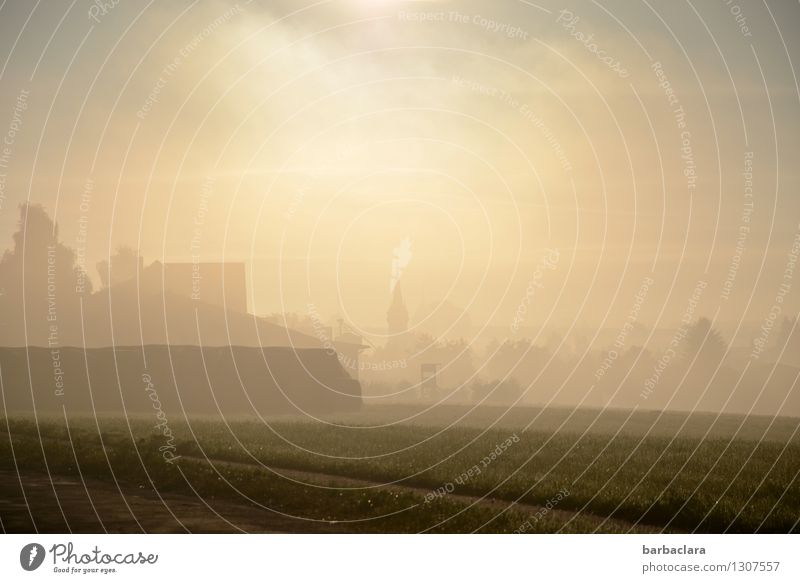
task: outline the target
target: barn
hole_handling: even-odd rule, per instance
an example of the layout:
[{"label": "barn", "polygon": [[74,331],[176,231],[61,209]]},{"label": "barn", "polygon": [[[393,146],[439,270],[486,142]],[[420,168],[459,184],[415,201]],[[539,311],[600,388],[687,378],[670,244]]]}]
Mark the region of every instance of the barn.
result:
[{"label": "barn", "polygon": [[26,347],[0,348],[0,373],[6,412],[10,414],[23,412],[83,414],[151,414],[158,408],[171,418],[194,415],[215,416],[227,418],[236,416],[317,415],[356,410],[361,406],[361,385],[348,374],[335,354],[323,349],[299,349],[278,346],[261,348],[226,346],[214,347],[159,345],[129,347],[89,348],[64,347],[60,348]]}]

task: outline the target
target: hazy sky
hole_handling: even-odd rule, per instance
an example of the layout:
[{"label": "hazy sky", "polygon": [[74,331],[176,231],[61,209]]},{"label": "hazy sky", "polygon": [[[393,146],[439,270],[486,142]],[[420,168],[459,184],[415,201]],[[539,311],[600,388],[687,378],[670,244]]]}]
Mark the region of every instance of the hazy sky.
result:
[{"label": "hazy sky", "polygon": [[[521,302],[530,301],[526,322],[618,326],[631,310],[643,279],[653,277],[639,320],[648,325],[670,325],[680,318],[698,281],[708,282],[698,312],[725,322],[762,321],[775,303],[800,226],[798,179],[800,97],[794,65],[800,64],[800,5],[796,2],[584,2],[355,0],[324,2],[121,2],[105,10],[86,0],[55,2],[8,0],[0,6],[0,133],[7,138],[0,195],[0,237],[9,247],[21,201],[41,201],[58,220],[66,244],[84,246],[90,267],[121,243],[139,247],[145,259],[246,261],[251,279],[251,305],[260,313],[285,310],[305,313],[310,302],[323,314],[340,314],[356,326],[374,327],[386,321],[394,249],[410,237],[411,256],[400,280],[412,314],[420,304],[448,299],[471,312],[473,323],[511,324]],[[798,311],[799,281],[780,306],[784,314]],[[542,266],[550,249],[559,251],[556,263]]]}]

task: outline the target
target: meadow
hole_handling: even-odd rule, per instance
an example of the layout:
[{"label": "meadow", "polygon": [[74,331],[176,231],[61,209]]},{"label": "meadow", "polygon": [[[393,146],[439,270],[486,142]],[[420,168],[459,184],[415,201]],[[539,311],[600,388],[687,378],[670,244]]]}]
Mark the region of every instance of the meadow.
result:
[{"label": "meadow", "polygon": [[[361,412],[315,421],[288,418],[219,420],[210,418],[170,419],[168,439],[151,418],[98,417],[38,418],[12,416],[0,421],[2,470],[27,475],[40,474],[78,477],[159,494],[169,493],[203,501],[206,505],[225,502],[279,514],[297,521],[290,531],[390,532],[797,532],[800,518],[800,444],[797,419],[612,411],[441,407],[435,410],[409,406],[366,407]],[[8,525],[10,509],[5,508],[0,517]]]}]

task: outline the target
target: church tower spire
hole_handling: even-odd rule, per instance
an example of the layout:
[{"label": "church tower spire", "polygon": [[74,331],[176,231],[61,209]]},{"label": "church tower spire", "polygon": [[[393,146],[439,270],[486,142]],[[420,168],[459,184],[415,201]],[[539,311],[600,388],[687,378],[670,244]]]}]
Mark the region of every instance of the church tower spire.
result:
[{"label": "church tower spire", "polygon": [[[397,337],[406,333],[408,329],[409,317],[408,312],[403,297],[400,283],[398,280],[394,287],[392,301],[387,313],[388,335]],[[390,342],[393,340],[397,340],[400,338],[390,338]]]}]

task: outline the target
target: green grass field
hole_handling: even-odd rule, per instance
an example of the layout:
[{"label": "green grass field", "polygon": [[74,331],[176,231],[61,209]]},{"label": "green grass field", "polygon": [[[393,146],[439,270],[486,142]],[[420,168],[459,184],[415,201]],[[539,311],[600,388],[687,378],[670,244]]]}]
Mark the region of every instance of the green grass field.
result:
[{"label": "green grass field", "polygon": [[[154,429],[155,419],[71,418],[67,427],[63,419],[15,417],[0,421],[0,458],[6,472],[81,477],[126,488],[179,495],[211,505],[224,502],[289,516],[297,523],[290,530],[300,532],[324,526],[329,531],[360,532],[513,532],[521,529],[528,532],[797,532],[800,515],[800,444],[797,419],[670,414],[662,416],[652,412],[516,409],[504,415],[503,409],[447,407],[433,411],[399,406],[372,408],[320,422],[270,418],[268,424],[252,420],[169,420],[178,461],[167,464],[162,454],[166,438]],[[5,525],[14,522],[7,507],[0,516]]]}]

